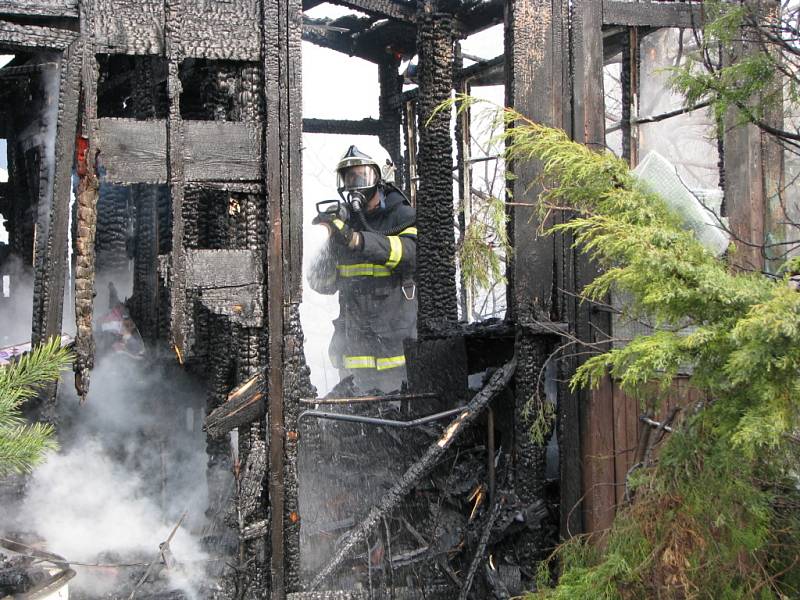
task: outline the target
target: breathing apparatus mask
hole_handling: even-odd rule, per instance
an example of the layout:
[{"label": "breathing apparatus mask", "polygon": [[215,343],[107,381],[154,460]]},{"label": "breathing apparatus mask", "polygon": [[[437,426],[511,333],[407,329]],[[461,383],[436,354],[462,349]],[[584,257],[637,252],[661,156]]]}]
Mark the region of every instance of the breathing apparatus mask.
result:
[{"label": "breathing apparatus mask", "polygon": [[394,167],[388,154],[383,148],[379,147],[373,152],[371,156],[360,151],[355,145],[351,145],[339,161],[336,168],[337,176],[337,191],[352,212],[359,213],[365,212],[367,203],[371,200],[380,186],[394,181]]}]

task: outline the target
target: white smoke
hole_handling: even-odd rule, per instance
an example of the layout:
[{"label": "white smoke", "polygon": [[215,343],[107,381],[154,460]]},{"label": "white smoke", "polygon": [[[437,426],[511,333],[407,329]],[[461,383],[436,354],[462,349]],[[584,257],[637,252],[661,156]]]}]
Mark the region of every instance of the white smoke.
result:
[{"label": "white smoke", "polygon": [[24,264],[20,257],[11,254],[0,266],[0,276],[3,280],[0,295],[5,296],[6,292],[9,296],[0,298],[0,347],[29,342],[31,338],[33,299],[33,278],[32,269]]},{"label": "white smoke", "polygon": [[[79,407],[68,376],[60,389],[62,450],[34,472],[18,511],[5,526],[9,530],[31,531],[43,539],[47,549],[63,556],[69,561],[96,563],[138,563],[154,561],[160,546],[185,511],[186,518],[169,545],[181,568],[166,571],[169,587],[195,597],[209,559],[200,541],[207,528],[205,513],[207,505],[205,435],[201,429],[204,391],[179,370],[168,372],[116,355],[101,360],[93,372],[88,403]],[[79,574],[70,585],[93,595],[131,588],[130,570],[75,567]]]}]

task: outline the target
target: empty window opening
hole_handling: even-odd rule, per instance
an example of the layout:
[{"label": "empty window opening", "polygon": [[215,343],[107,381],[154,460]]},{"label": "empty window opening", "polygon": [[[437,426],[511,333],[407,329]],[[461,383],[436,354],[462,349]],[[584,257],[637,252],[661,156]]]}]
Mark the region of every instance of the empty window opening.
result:
[{"label": "empty window opening", "polygon": [[97,105],[98,117],[107,117],[130,118],[140,120],[166,118],[168,113],[167,88],[167,62],[163,57],[153,56],[138,56],[114,54],[98,54],[97,58],[99,73],[97,85]]}]

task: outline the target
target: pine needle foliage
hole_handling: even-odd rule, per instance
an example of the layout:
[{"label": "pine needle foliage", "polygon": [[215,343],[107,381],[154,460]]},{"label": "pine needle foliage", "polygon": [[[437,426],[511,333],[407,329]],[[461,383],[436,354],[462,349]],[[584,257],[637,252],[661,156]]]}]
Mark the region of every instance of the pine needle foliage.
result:
[{"label": "pine needle foliage", "polygon": [[53,436],[52,425],[40,423],[28,424],[22,415],[20,409],[22,404],[35,396],[47,384],[58,379],[61,371],[67,367],[71,360],[71,354],[67,349],[61,348],[59,337],[35,348],[12,364],[0,367],[0,477],[15,473],[23,473],[28,472],[43,460],[45,452],[54,450],[57,446]]},{"label": "pine needle foliage", "polygon": [[506,205],[501,199],[491,197],[480,204],[465,228],[464,235],[457,248],[459,261],[462,269],[464,282],[475,293],[481,289],[487,290],[494,283],[506,283],[504,271],[505,258],[511,254],[511,248],[508,239]]},{"label": "pine needle foliage", "polygon": [[775,120],[775,111],[780,115],[785,107],[796,107],[800,101],[800,74],[797,67],[800,56],[800,40],[798,26],[800,22],[800,4],[791,0],[736,0],[706,0],[702,3],[703,23],[693,33],[697,48],[687,53],[687,60],[673,71],[672,86],[685,97],[685,104],[689,107],[708,102],[719,124],[729,115],[735,115],[740,124],[753,123],[798,151],[800,138],[795,119]]},{"label": "pine needle foliage", "polygon": [[[592,356],[580,367],[571,382],[573,387],[595,387],[608,372],[625,392],[643,399],[666,391],[682,365],[693,365],[691,385],[702,392],[706,400],[688,410],[680,426],[666,439],[652,468],[638,471],[633,483],[636,502],[618,511],[613,527],[598,540],[574,539],[563,544],[540,570],[540,590],[532,598],[561,600],[673,598],[779,599],[800,597],[800,443],[798,415],[800,393],[800,294],[790,289],[786,280],[736,272],[705,249],[660,198],[642,188],[624,163],[608,152],[597,152],[570,140],[564,132],[538,124],[510,109],[498,109],[498,118],[509,126],[503,134],[508,162],[541,161],[544,190],[537,198],[515,199],[533,204],[546,233],[569,233],[579,250],[591,256],[602,267],[602,274],[582,291],[589,299],[601,300],[612,290],[631,298],[630,317],[645,315],[656,321],[659,329],[622,347]],[[550,212],[569,209],[575,218],[548,227]],[[560,575],[552,588],[551,576],[557,564]],[[459,107],[479,101],[458,97]]]}]

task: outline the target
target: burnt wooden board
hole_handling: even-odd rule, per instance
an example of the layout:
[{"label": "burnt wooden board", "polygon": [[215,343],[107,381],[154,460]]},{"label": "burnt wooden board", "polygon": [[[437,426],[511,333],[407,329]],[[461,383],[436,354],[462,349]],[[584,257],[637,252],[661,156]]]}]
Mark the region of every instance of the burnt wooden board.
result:
[{"label": "burnt wooden board", "polygon": [[252,250],[196,250],[186,249],[186,288],[227,288],[263,284],[263,272],[262,265],[257,252]]},{"label": "burnt wooden board", "polygon": [[261,175],[258,131],[255,126],[241,122],[218,122],[184,121],[184,147],[185,177],[186,181],[234,181],[239,180],[258,181]]},{"label": "burnt wooden board", "polygon": [[368,118],[357,120],[327,119],[303,118],[303,133],[345,134],[348,135],[377,135],[384,129],[379,119]]},{"label": "burnt wooden board", "polygon": [[697,3],[677,2],[658,2],[646,1],[633,3],[628,1],[614,0],[603,0],[603,25],[668,27],[689,28],[702,25],[703,15],[702,5]]},{"label": "burnt wooden board", "polygon": [[243,425],[247,425],[263,415],[265,410],[265,403],[266,387],[264,377],[260,374],[253,377],[238,387],[229,394],[225,403],[213,410],[206,419],[205,430],[212,437],[217,438]]},{"label": "burnt wooden board", "polygon": [[[185,139],[183,151],[185,167],[186,181],[258,181],[260,173],[256,126],[243,123],[187,121],[183,123]],[[98,147],[108,182],[117,183],[163,183],[167,182],[166,122],[159,120],[138,121],[131,119],[104,118],[97,120],[98,132]]]},{"label": "burnt wooden board", "polygon": [[139,121],[131,119],[103,118],[96,121],[98,136],[97,148],[100,152],[100,159],[106,171],[106,180],[112,183],[167,183],[166,150],[166,121]]},{"label": "burnt wooden board", "polygon": [[10,49],[21,48],[48,48],[63,51],[78,38],[78,34],[68,30],[52,27],[33,25],[23,25],[0,20],[0,45]]},{"label": "burnt wooden board", "polygon": [[585,493],[583,504],[584,523],[587,532],[601,531],[610,527],[615,512],[616,502],[616,482],[614,449],[614,387],[609,377],[604,377],[597,389],[588,394],[587,403],[583,410],[584,423],[583,432],[583,482]]},{"label": "burnt wooden board", "polygon": [[247,285],[228,288],[205,288],[200,290],[199,297],[199,302],[213,314],[229,317],[230,321],[244,327],[259,328],[264,325],[263,286],[259,285]]},{"label": "burnt wooden board", "polygon": [[414,4],[401,1],[391,0],[332,0],[331,3],[347,7],[365,13],[389,18],[409,23],[415,22],[415,16],[416,10]]},{"label": "burnt wooden board", "polygon": [[0,15],[28,16],[49,17],[67,17],[78,18],[78,13],[77,0],[41,0],[33,1],[19,0],[15,1],[7,0],[0,0]]}]

